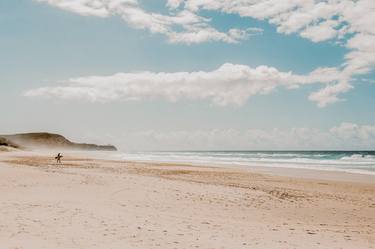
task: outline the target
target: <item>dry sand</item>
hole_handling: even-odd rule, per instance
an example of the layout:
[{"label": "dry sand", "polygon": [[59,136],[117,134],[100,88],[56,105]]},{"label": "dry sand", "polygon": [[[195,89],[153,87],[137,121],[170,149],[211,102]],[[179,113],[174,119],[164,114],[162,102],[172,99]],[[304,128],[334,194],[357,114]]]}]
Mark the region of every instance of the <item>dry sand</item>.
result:
[{"label": "dry sand", "polygon": [[[62,165],[56,165],[51,158],[34,153],[0,153],[0,249],[15,249],[104,248],[143,248],[203,248],[207,249],[274,248],[351,248],[355,249],[375,248],[375,178],[353,175],[336,173],[291,170],[289,177],[281,168],[277,171],[257,169],[240,169],[168,164],[124,162],[65,156]],[[336,178],[324,177],[330,174]]]}]

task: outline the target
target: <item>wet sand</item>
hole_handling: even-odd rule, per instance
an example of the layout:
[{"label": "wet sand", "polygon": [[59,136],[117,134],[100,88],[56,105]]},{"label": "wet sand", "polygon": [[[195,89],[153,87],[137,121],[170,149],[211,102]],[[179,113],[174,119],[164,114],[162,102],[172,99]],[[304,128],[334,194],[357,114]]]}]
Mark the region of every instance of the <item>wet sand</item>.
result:
[{"label": "wet sand", "polygon": [[304,170],[252,168],[248,169],[184,165],[185,164],[143,163],[103,160],[74,155],[74,157],[64,156],[62,165],[57,165],[51,158],[38,153],[0,153],[0,248],[148,248],[263,248],[375,248],[375,178],[371,176],[332,172],[325,172]]}]

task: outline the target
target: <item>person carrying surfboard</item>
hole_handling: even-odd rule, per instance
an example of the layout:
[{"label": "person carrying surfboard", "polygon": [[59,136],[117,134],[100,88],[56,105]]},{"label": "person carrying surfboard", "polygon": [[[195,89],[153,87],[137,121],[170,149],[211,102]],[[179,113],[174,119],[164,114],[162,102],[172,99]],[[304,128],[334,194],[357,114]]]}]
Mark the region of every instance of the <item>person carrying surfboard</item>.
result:
[{"label": "person carrying surfboard", "polygon": [[61,158],[64,157],[60,154],[62,153],[58,153],[58,154],[55,158],[57,163],[61,163]]}]

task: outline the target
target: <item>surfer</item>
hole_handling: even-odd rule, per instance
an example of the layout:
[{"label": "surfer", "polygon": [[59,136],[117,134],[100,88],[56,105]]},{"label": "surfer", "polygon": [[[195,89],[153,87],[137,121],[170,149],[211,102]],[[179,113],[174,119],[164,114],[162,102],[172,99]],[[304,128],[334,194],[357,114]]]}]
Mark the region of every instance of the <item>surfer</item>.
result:
[{"label": "surfer", "polygon": [[58,154],[55,158],[57,162],[57,163],[61,163],[61,158],[64,157],[60,154],[62,153],[58,153]]}]

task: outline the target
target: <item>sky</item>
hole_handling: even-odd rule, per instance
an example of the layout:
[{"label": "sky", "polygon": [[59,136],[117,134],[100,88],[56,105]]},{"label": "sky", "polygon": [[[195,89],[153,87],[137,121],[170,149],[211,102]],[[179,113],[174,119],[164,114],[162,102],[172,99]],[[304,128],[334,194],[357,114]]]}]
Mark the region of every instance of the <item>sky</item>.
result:
[{"label": "sky", "polygon": [[114,144],[123,150],[375,150],[375,1],[371,0],[241,0],[49,0],[1,0],[0,7],[0,134],[44,131],[62,134],[74,141]]}]

